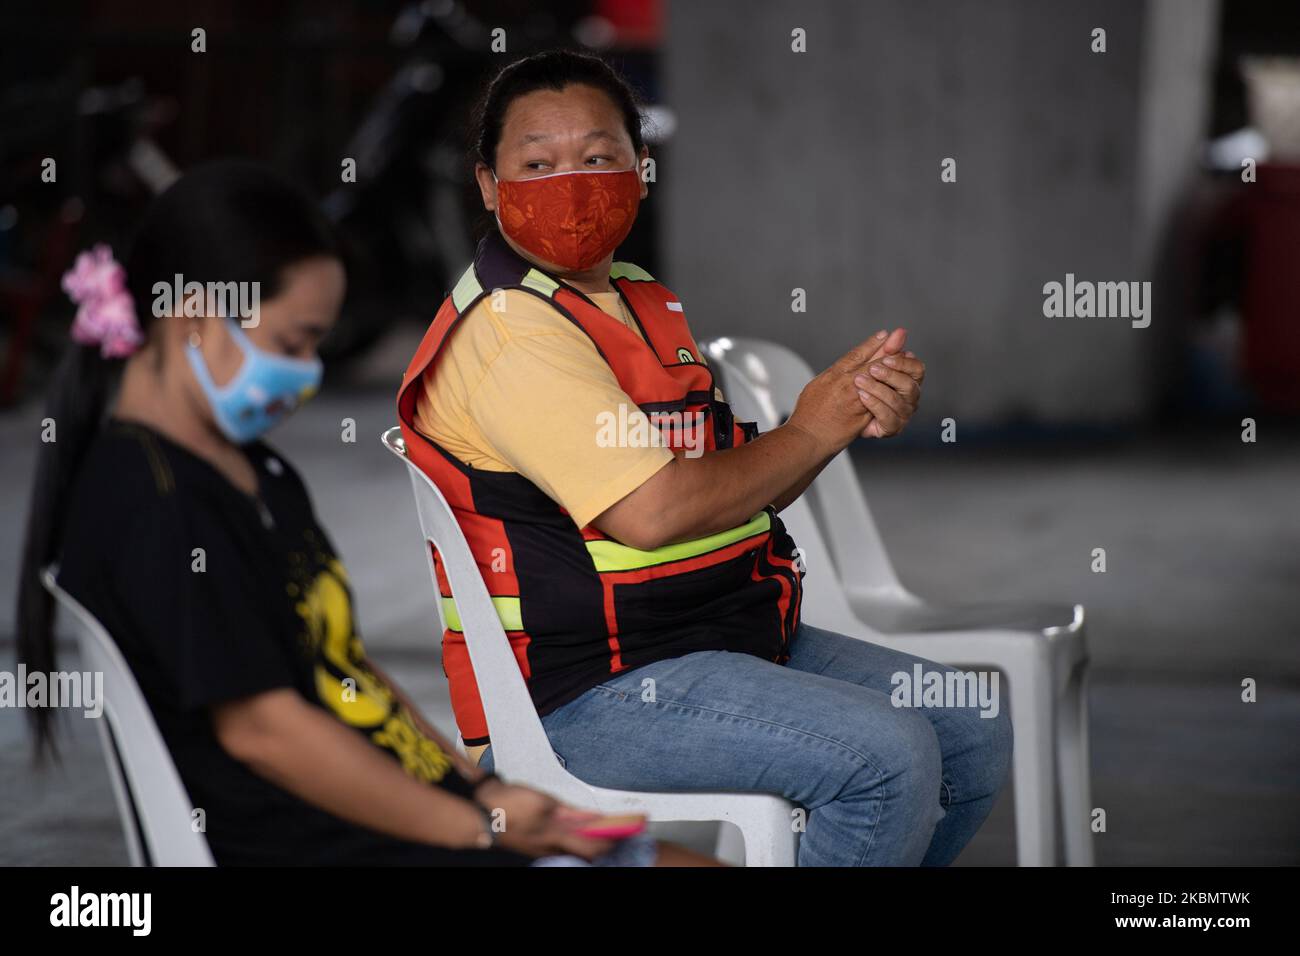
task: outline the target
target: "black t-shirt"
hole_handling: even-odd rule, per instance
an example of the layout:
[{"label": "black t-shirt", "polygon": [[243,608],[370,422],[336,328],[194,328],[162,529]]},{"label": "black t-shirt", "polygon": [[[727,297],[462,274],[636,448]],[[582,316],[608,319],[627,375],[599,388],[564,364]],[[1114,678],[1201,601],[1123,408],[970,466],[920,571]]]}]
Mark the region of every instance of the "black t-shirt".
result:
[{"label": "black t-shirt", "polygon": [[235,488],[214,466],[146,426],[110,419],[88,451],[74,487],[60,558],[59,583],[94,614],[120,647],[145,696],[194,806],[205,811],[207,838],[217,864],[374,864],[495,865],[530,862],[506,850],[453,850],[394,839],[334,817],[270,783],[227,754],[216,739],[208,710],[216,704],[279,688],[291,688],[360,733],[422,781],[468,796],[469,784],[438,745],[421,732],[408,711],[370,668],[354,624],[348,577],[316,519],[303,481],[280,456],[258,441],[244,448],[260,482],[256,499]]}]

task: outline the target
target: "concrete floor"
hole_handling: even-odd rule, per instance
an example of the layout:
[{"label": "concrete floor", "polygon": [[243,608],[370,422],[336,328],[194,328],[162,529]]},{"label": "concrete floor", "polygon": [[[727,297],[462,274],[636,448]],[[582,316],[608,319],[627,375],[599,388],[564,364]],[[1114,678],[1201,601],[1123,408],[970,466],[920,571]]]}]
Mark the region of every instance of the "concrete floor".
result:
[{"label": "concrete floor", "polygon": [[[971,444],[934,449],[868,444],[855,458],[874,512],[903,581],[928,597],[944,600],[1019,599],[1077,601],[1087,605],[1093,668],[1091,695],[1094,803],[1108,811],[1108,832],[1097,837],[1097,862],[1110,865],[1300,864],[1300,641],[1300,550],[1300,441],[1292,435],[1243,446],[1227,427],[1220,436],[1134,440],[1110,446],[1013,452]],[[307,477],[321,515],[351,572],[367,646],[442,726],[454,727],[436,656],[431,598],[405,475],[376,439],[392,421],[391,390],[326,393],[276,436],[276,442]],[[126,858],[93,728],[81,719],[68,719],[68,751],[62,767],[35,772],[28,763],[21,712],[0,710],[0,864],[118,864]],[[12,588],[39,413],[32,407],[0,417],[0,530],[0,660],[12,660]],[[959,864],[1013,864],[1013,798],[1006,794]],[[1240,703],[1240,682],[1247,676],[1259,682],[1259,703]],[[357,444],[340,443],[340,421],[347,416],[357,421]],[[1107,549],[1107,574],[1089,572],[1092,548]],[[698,828],[679,836],[698,845],[709,836]]]}]

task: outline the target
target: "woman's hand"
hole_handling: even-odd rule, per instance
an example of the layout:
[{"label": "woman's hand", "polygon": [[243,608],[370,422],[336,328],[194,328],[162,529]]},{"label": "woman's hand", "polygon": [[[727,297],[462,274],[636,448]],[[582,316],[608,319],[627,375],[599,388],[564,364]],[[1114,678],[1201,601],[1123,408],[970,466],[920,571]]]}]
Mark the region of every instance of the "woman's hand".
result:
[{"label": "woman's hand", "polygon": [[548,795],[530,788],[509,784],[496,779],[490,779],[480,784],[475,794],[476,802],[496,818],[501,819],[503,827],[498,838],[499,845],[526,855],[536,857],[561,854],[572,854],[588,860],[610,851],[614,845],[610,840],[582,837],[574,831],[585,822],[601,818],[599,813],[589,813],[566,806]]},{"label": "woman's hand", "polygon": [[[872,419],[862,433],[863,437],[886,438],[900,433],[915,412],[920,399],[921,385],[925,376],[925,365],[910,351],[888,354],[883,346],[864,373],[856,374],[854,378],[862,403],[872,415]],[[887,345],[893,345],[893,336]]]}]

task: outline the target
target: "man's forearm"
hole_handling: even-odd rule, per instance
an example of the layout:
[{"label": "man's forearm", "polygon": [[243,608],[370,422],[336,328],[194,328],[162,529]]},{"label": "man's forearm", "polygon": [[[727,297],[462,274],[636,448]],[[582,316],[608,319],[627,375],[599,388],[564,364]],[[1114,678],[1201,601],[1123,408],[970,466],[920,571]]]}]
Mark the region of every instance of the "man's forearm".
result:
[{"label": "man's forearm", "polygon": [[[883,331],[852,349],[804,387],[786,423],[738,447],[705,454],[698,458],[677,457],[590,522],[613,539],[643,550],[713,534],[742,524],[763,508],[784,509],[804,491],[830,459],[858,436],[886,437],[899,431],[914,410],[925,366],[910,354],[898,355],[905,341],[906,331],[900,327],[888,336]],[[870,364],[883,355],[880,365]]]},{"label": "man's forearm", "polygon": [[833,455],[825,458],[804,473],[793,486],[787,489],[772,502],[774,509],[779,513],[799,498],[813,482],[834,456]]},{"label": "man's forearm", "polygon": [[759,511],[797,489],[796,497],[831,457],[813,435],[798,426],[787,423],[735,448],[710,453],[694,459],[678,458],[663,471],[674,471],[656,492],[663,543],[671,543],[719,532],[743,523]]}]

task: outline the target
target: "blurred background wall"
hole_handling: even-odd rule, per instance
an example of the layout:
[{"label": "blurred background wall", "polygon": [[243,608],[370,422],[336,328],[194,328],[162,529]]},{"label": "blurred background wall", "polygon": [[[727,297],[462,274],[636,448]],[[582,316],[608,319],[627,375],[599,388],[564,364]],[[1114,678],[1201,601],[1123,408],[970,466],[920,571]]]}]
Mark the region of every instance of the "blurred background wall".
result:
[{"label": "blurred background wall", "polygon": [[[1263,375],[1284,379],[1300,362],[1300,338],[1284,334],[1276,290],[1264,316],[1247,316],[1249,225],[1225,213],[1248,199],[1235,157],[1268,158],[1243,78],[1244,56],[1300,56],[1300,5],[1257,0],[1096,0],[1044,5],[1033,0],[695,3],[648,0],[471,0],[187,3],[57,2],[5,9],[0,100],[0,408],[37,392],[60,346],[69,311],[56,282],[75,247],[103,240],[124,248],[149,196],[177,171],[216,155],[251,155],[287,170],[318,193],[352,245],[352,297],[328,353],[334,379],[366,379],[365,357],[383,340],[418,328],[485,224],[469,181],[465,136],[471,108],[490,73],[512,57],[563,43],[606,54],[644,94],[659,179],[622,254],[659,272],[685,297],[701,335],[742,329],[797,346],[819,367],[883,324],[907,324],[936,372],[923,415],[992,428],[1019,424],[1121,426],[1243,410]],[[1152,326],[1135,330],[1119,319],[1044,318],[1042,285],[1069,274],[1086,281],[1153,282]],[[1300,413],[1300,388],[1291,388],[1269,410]],[[358,183],[339,183],[340,157],[357,159]],[[58,182],[42,182],[41,161],[58,156]],[[807,312],[790,311],[792,289],[806,290]],[[207,51],[192,52],[189,32],[206,30]],[[955,160],[956,182],[940,181],[943,160]],[[806,52],[791,51],[794,29],[805,33]],[[1093,52],[1095,29],[1105,30],[1105,52]]]},{"label": "blurred background wall", "polygon": [[[793,4],[764,0],[748,4],[743,17],[723,4],[672,4],[664,59],[666,93],[681,117],[670,163],[662,167],[668,267],[698,329],[719,334],[738,328],[794,346],[820,368],[881,326],[906,325],[933,369],[924,413],[934,420],[956,413],[978,422],[1020,417],[1052,421],[1109,422],[1139,418],[1152,412],[1151,369],[1162,330],[1184,321],[1157,287],[1152,327],[1138,330],[1121,319],[1044,318],[1042,285],[1067,274],[1096,281],[1152,280],[1162,229],[1193,167],[1209,120],[1209,65],[1215,52],[1216,0],[1117,0],[1079,5],[1006,0],[969,4],[908,0],[855,4]],[[808,53],[791,52],[791,30],[806,29]],[[791,312],[791,290],[806,289],[808,312]],[[1106,29],[1106,53],[1091,52],[1091,30]],[[956,159],[956,182],[940,182],[941,161]]]}]

